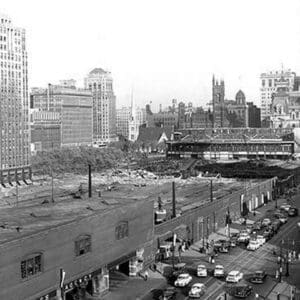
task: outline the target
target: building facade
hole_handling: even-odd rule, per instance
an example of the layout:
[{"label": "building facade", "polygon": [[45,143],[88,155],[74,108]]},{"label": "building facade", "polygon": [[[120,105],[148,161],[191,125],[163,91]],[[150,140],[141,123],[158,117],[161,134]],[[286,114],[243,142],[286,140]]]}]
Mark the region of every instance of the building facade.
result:
[{"label": "building facade", "polygon": [[[47,89],[35,89],[32,91],[31,98],[32,111],[33,115],[32,120],[33,130],[36,130],[38,126],[52,122],[52,124],[57,122],[58,117],[60,121],[61,146],[69,146],[92,145],[93,124],[92,119],[93,116],[92,95],[90,91],[76,88],[73,80],[71,85],[55,85],[49,84]],[[37,143],[38,133],[32,143]]]},{"label": "building facade", "polygon": [[100,68],[94,68],[88,75],[85,79],[85,88],[92,92],[93,100],[93,143],[95,146],[100,145],[104,145],[108,143],[113,142],[117,140],[116,121],[116,97],[113,90],[113,80],[110,72],[104,70]]},{"label": "building facade", "polygon": [[30,155],[30,150],[29,109],[28,86],[28,68],[25,30],[14,26],[9,17],[0,14],[0,68],[1,72],[0,89],[0,138],[1,142],[0,151],[0,183],[2,184],[29,179],[31,178]]},{"label": "building facade", "polygon": [[263,120],[271,116],[271,114],[272,94],[276,92],[277,90],[277,85],[278,81],[282,78],[288,81],[288,90],[291,91],[294,89],[295,80],[296,74],[290,70],[283,70],[281,71],[272,71],[267,73],[263,73],[260,75],[261,85],[260,89],[261,99],[261,119]]},{"label": "building facade", "polygon": [[[62,212],[61,204],[54,204],[50,207],[43,207],[43,212],[48,216],[47,222],[40,218],[41,210],[40,204],[31,206],[29,210],[24,207],[18,209],[14,207],[5,211],[6,219],[22,218],[22,228],[18,231],[13,227],[9,229],[7,233],[1,232],[0,255],[0,270],[1,274],[0,291],[0,299],[11,300],[64,299],[68,300],[87,299],[88,294],[98,298],[108,292],[111,272],[117,270],[128,276],[136,276],[139,271],[147,267],[152,260],[152,250],[154,227],[153,209],[154,205],[153,201],[142,199],[113,198],[110,205],[110,199],[105,197],[106,203],[102,203],[96,198],[88,198],[84,201],[73,199],[64,201],[64,207]],[[60,269],[66,274],[63,280],[60,275]],[[86,210],[87,205],[95,208],[92,210]],[[29,213],[34,214],[36,218],[31,217]],[[24,212],[28,217],[24,218]]]},{"label": "building facade", "polygon": [[261,112],[260,108],[259,108],[252,102],[247,102],[248,112],[248,127],[253,128],[260,128],[261,126]]},{"label": "building facade", "polygon": [[213,118],[213,127],[215,128],[219,128],[228,127],[229,123],[226,117],[225,97],[225,85],[224,80],[220,80],[220,82],[219,83],[217,79],[216,81],[214,76],[213,75],[212,84],[212,98]]}]

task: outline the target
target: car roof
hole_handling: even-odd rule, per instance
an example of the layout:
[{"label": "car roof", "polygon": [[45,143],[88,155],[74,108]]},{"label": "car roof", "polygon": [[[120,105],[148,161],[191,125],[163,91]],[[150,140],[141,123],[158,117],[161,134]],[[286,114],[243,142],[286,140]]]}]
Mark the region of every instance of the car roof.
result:
[{"label": "car roof", "polygon": [[201,283],[195,283],[195,285],[194,283],[192,287],[197,287],[201,288],[205,286],[205,284]]},{"label": "car roof", "polygon": [[225,268],[221,265],[216,265],[215,268]]},{"label": "car roof", "polygon": [[230,271],[228,275],[236,275],[241,272],[234,270],[232,271]]},{"label": "car roof", "polygon": [[206,268],[206,266],[204,265],[198,265],[198,268]]},{"label": "car roof", "polygon": [[181,273],[181,275],[180,273],[178,277],[186,277],[190,275],[187,273]]}]

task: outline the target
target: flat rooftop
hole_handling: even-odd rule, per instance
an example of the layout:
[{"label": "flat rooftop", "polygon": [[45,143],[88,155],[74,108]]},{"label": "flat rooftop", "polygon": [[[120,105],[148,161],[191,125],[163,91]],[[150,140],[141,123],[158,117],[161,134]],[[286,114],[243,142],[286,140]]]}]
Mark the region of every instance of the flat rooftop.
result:
[{"label": "flat rooftop", "polygon": [[[117,207],[125,207],[143,200],[154,201],[154,207],[157,207],[157,203],[158,197],[161,197],[164,206],[169,212],[171,211],[172,191],[172,182],[175,181],[176,200],[176,204],[177,211],[183,213],[188,210],[210,201],[210,179],[213,183],[213,196],[214,200],[220,199],[229,195],[239,190],[245,189],[262,181],[260,180],[254,180],[240,181],[235,179],[202,177],[192,177],[187,179],[175,178],[152,179],[141,177],[134,180],[130,177],[117,181],[117,177],[113,176],[110,182],[105,180],[106,184],[99,180],[97,185],[96,176],[94,174],[93,187],[93,198],[87,198],[87,192],[83,195],[83,199],[75,199],[71,196],[65,193],[60,198],[58,194],[64,190],[63,182],[70,188],[70,182],[67,180],[60,180],[60,183],[55,182],[55,186],[59,186],[59,191],[55,189],[55,203],[41,204],[46,199],[51,202],[51,188],[49,191],[49,185],[41,186],[37,184],[32,186],[22,187],[21,195],[23,195],[24,199],[20,196],[17,204],[15,196],[5,197],[2,201],[0,208],[0,244],[27,236],[37,232],[45,230],[87,217],[98,214],[104,213]],[[72,175],[73,190],[77,183],[82,181],[82,176],[78,176]],[[30,194],[25,194],[26,189],[30,190]],[[83,190],[86,191],[87,179]],[[44,198],[36,197],[41,194]],[[101,197],[97,194],[101,190]],[[98,174],[100,179],[104,176]],[[30,195],[34,196],[30,200]]]}]

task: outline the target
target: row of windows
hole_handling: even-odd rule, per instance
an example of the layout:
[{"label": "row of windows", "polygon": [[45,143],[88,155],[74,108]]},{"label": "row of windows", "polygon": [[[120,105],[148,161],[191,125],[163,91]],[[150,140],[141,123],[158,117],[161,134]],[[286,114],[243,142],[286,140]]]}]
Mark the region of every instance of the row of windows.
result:
[{"label": "row of windows", "polygon": [[[28,278],[34,275],[42,272],[43,266],[43,260],[42,253],[35,253],[26,258],[22,260],[20,265],[21,271],[21,278],[24,279]],[[86,254],[92,251],[92,241],[90,235],[83,235],[75,240],[74,244],[74,248],[75,256],[78,257]],[[128,223],[127,221],[123,221],[118,224],[115,229],[115,236],[116,240],[120,240],[125,238],[129,236]]]}]

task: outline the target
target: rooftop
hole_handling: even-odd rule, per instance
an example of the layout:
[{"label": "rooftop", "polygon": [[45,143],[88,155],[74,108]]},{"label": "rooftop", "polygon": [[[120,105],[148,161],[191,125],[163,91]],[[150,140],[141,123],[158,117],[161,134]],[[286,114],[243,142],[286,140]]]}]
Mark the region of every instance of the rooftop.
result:
[{"label": "rooftop", "polygon": [[[105,213],[111,211],[117,207],[127,207],[132,205],[136,205],[139,201],[154,201],[154,207],[157,207],[157,202],[158,196],[160,196],[164,207],[171,213],[172,189],[171,181],[175,181],[177,210],[182,213],[186,211],[202,205],[210,200],[210,179],[213,179],[213,195],[214,199],[220,199],[236,191],[247,188],[251,185],[255,184],[257,180],[242,182],[234,179],[197,177],[187,179],[173,178],[150,178],[145,175],[139,177],[131,171],[127,175],[125,171],[119,177],[106,174],[93,174],[93,197],[89,198],[84,194],[83,199],[75,199],[68,194],[75,190],[82,181],[82,176],[73,175],[68,178],[61,180],[55,180],[55,203],[42,204],[43,200],[47,199],[51,202],[50,196],[51,192],[51,185],[42,186],[37,183],[31,186],[25,186],[19,187],[19,200],[17,204],[16,198],[13,194],[16,188],[11,188],[11,194],[7,196],[2,196],[0,215],[0,244],[14,240],[45,230],[91,216]],[[87,191],[87,178],[84,176],[83,191]],[[24,192],[30,189],[30,195]],[[100,189],[101,197],[97,196]],[[110,185],[111,190],[107,189]]]}]

